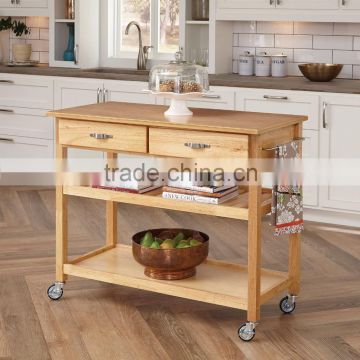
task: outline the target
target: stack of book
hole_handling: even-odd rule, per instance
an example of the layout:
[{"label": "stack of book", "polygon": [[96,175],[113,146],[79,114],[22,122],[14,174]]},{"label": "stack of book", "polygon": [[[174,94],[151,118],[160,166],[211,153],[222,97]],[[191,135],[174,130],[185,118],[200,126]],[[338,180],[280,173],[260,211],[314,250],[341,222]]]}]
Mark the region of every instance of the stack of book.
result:
[{"label": "stack of book", "polygon": [[161,187],[160,185],[154,185],[153,183],[149,182],[128,181],[124,181],[122,182],[118,182],[116,183],[112,182],[108,182],[104,185],[92,185],[93,188],[110,190],[114,191],[130,193],[135,194],[144,194],[146,193],[154,190]]},{"label": "stack of book", "polygon": [[204,203],[217,205],[225,202],[234,198],[238,196],[239,194],[238,186],[209,186],[205,185],[201,186],[185,184],[183,186],[178,183],[176,187],[172,186],[167,186],[163,187],[162,197],[168,199],[179,200]]}]

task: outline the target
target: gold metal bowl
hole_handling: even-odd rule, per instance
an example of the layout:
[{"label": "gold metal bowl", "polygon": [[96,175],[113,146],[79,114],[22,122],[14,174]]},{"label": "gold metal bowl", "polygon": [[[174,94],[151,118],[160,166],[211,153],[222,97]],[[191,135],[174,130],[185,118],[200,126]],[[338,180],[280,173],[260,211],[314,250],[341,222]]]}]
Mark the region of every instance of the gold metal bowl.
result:
[{"label": "gold metal bowl", "polygon": [[305,77],[311,81],[318,82],[326,82],[330,81],[334,79],[338,76],[344,66],[340,64],[334,64],[314,63],[310,63],[308,64],[300,64],[299,67],[300,70]]},{"label": "gold metal bowl", "polygon": [[[144,274],[151,278],[161,280],[179,280],[191,277],[196,274],[196,267],[206,260],[209,250],[209,236],[201,232],[199,232],[204,241],[202,245],[189,248],[177,249],[153,249],[144,247],[140,245],[140,241],[147,231],[143,231],[133,236],[132,249],[135,260],[142,265],[145,266]],[[158,237],[162,233],[167,232],[170,238],[172,238],[181,232],[188,238],[194,234],[194,230],[182,229],[154,229],[150,230],[154,236]]]}]

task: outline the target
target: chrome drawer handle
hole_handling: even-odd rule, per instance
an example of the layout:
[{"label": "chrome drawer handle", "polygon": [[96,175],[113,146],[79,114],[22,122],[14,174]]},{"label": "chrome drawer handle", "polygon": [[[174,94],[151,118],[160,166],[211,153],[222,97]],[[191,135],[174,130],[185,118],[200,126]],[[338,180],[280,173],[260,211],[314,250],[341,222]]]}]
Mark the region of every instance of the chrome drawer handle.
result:
[{"label": "chrome drawer handle", "polygon": [[282,100],[288,100],[288,97],[286,96],[278,96],[264,95],[264,97],[263,95],[264,99]]},{"label": "chrome drawer handle", "polygon": [[210,149],[211,147],[212,146],[208,144],[194,143],[186,143],[183,145],[192,149]]},{"label": "chrome drawer handle", "polygon": [[96,133],[92,133],[91,135],[90,133],[90,137],[100,140],[111,139],[113,138],[113,135],[105,134]]},{"label": "chrome drawer handle", "polygon": [[213,95],[209,94],[205,94],[201,96],[204,98],[216,99],[220,99],[222,97],[219,95],[215,95],[215,94]]},{"label": "chrome drawer handle", "polygon": [[327,129],[328,125],[327,119],[326,117],[328,104],[325,102],[323,102],[323,115],[322,113],[323,127],[325,129]]},{"label": "chrome drawer handle", "polygon": [[14,143],[14,139],[8,138],[0,138],[0,142]]},{"label": "chrome drawer handle", "polygon": [[14,81],[10,80],[0,80],[0,83],[13,84],[14,84]]},{"label": "chrome drawer handle", "polygon": [[14,110],[8,109],[0,109],[0,112],[10,113],[14,113]]}]

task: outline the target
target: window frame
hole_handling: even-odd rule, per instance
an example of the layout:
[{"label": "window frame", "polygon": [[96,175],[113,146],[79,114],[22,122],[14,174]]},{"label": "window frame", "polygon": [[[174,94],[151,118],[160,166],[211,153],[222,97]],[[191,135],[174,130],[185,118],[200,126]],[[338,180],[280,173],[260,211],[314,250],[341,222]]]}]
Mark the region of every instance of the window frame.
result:
[{"label": "window frame", "polygon": [[[108,18],[109,10],[114,8],[115,2],[119,0],[106,0],[101,2],[100,14],[101,28],[101,32],[100,36],[101,40],[100,49],[100,66],[105,67],[134,67],[134,61],[138,56],[138,52],[122,51],[118,48],[120,44],[119,37],[122,25],[120,21],[116,21],[120,18],[120,6],[117,6],[116,11],[114,11],[112,19]],[[174,55],[173,53],[162,53],[158,52],[160,28],[159,14],[160,0],[150,0],[151,12],[150,30],[151,32],[151,44],[142,44],[145,45],[150,45],[154,46],[149,55],[149,59],[148,63],[150,67],[159,63],[164,63],[173,59]],[[179,47],[181,42],[181,14],[179,14]],[[110,30],[111,24],[115,24],[115,32]],[[180,1],[180,13],[181,11],[181,0]]]}]

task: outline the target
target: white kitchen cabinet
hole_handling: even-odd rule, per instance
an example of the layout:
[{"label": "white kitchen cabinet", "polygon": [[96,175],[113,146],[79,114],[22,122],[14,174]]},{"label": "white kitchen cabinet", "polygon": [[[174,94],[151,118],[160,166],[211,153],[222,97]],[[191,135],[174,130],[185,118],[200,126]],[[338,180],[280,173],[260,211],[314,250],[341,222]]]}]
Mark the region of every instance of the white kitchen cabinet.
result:
[{"label": "white kitchen cabinet", "polygon": [[338,0],[274,0],[275,3],[277,8],[282,9],[305,10],[330,10],[337,9],[339,8],[339,4]]},{"label": "white kitchen cabinet", "polygon": [[0,0],[0,16],[48,16],[48,0]]},{"label": "white kitchen cabinet", "polygon": [[346,172],[355,166],[351,161],[357,159],[358,162],[360,158],[360,144],[359,140],[360,128],[360,96],[325,95],[322,97],[323,111],[322,126],[320,132],[321,145],[320,150],[320,157],[324,159],[339,161],[340,162],[327,169],[327,173],[323,175],[327,181],[326,186],[321,186],[321,192],[320,203],[321,207],[341,210],[360,211],[360,184],[351,184],[351,186],[347,186],[341,182],[337,182],[336,179],[340,174],[347,181],[350,177]]},{"label": "white kitchen cabinet", "polygon": [[152,104],[156,104],[156,99],[154,95],[142,91],[148,88],[148,83],[142,82],[113,81],[104,81],[104,94],[106,101],[128,102],[133,103]]},{"label": "white kitchen cabinet", "polygon": [[360,10],[360,0],[341,0],[341,9],[344,10]]},{"label": "white kitchen cabinet", "polygon": [[275,6],[275,0],[218,0],[217,3],[217,7],[222,10],[229,9],[259,9],[274,8]]},{"label": "white kitchen cabinet", "polygon": [[311,130],[318,130],[319,126],[319,96],[311,93],[288,91],[273,90],[259,89],[243,89],[236,92],[236,110],[255,112],[276,113],[280,114],[303,115],[308,116],[309,120],[304,123],[304,129]]},{"label": "white kitchen cabinet", "polygon": [[46,77],[40,77],[28,75],[17,75],[0,73],[0,106],[31,108],[44,109],[53,109],[53,79]]}]

